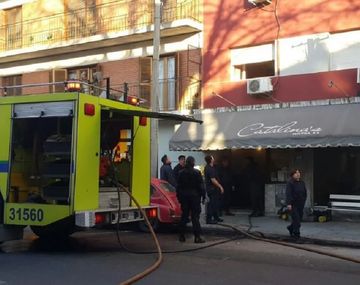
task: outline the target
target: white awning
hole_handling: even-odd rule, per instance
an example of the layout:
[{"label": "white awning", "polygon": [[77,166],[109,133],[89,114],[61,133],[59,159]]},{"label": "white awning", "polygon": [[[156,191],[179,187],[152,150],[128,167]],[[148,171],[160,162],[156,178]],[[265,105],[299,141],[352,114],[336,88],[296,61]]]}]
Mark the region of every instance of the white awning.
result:
[{"label": "white awning", "polygon": [[233,149],[276,148],[292,148],[354,146],[360,146],[360,104],[340,104],[338,105],[328,105],[261,110],[205,113],[196,116],[196,118],[203,121],[202,125],[187,122],[183,122],[170,141],[170,150],[210,150]]}]

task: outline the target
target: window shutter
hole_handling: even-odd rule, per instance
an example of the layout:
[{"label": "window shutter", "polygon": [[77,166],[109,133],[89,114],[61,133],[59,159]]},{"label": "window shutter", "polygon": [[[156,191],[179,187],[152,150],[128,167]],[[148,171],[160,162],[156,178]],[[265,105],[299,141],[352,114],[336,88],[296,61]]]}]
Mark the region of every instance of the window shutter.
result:
[{"label": "window shutter", "polygon": [[[65,69],[54,69],[50,71],[50,78],[49,82],[52,83],[59,82],[63,82],[67,80],[67,70]],[[50,85],[50,93],[65,92],[65,86],[62,84],[59,84],[55,85]]]},{"label": "window shutter", "polygon": [[143,57],[145,58],[140,58],[140,91],[140,98],[145,99],[146,101],[144,105],[150,107],[151,103],[150,101],[151,97],[151,89],[152,69],[152,59],[149,57]]}]

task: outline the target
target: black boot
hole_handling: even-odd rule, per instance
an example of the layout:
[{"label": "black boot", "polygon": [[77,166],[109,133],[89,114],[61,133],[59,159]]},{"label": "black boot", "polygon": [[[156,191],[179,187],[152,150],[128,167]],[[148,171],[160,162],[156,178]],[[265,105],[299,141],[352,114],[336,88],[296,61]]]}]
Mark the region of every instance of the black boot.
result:
[{"label": "black boot", "polygon": [[181,242],[185,242],[186,240],[185,235],[183,234],[179,234],[179,241]]},{"label": "black boot", "polygon": [[200,237],[201,236],[196,236],[194,240],[194,243],[205,243],[205,240]]},{"label": "black boot", "polygon": [[295,236],[294,235],[293,230],[290,224],[288,227],[287,225],[287,228],[291,237]]}]

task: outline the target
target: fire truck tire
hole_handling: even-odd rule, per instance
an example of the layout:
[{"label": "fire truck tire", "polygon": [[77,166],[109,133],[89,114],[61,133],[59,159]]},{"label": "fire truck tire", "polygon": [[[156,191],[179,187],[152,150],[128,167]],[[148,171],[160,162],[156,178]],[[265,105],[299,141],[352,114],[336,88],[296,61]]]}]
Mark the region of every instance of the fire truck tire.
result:
[{"label": "fire truck tire", "polygon": [[41,238],[62,239],[66,238],[75,232],[75,228],[74,219],[72,218],[68,218],[45,226],[31,226],[32,231],[39,237]]},{"label": "fire truck tire", "polygon": [[[156,218],[152,219],[150,219],[150,222],[152,227],[154,231],[157,231],[159,229],[160,225],[160,221]],[[140,221],[138,224],[140,231],[145,232],[150,232],[149,228],[145,221]]]}]

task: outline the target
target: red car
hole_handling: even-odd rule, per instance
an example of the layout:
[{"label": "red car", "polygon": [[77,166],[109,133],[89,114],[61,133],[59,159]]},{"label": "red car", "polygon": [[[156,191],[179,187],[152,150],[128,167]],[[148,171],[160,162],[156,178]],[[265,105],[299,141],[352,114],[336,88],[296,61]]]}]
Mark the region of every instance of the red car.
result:
[{"label": "red car", "polygon": [[[170,184],[166,181],[155,178],[151,178],[151,196],[150,200],[152,206],[158,206],[158,217],[151,220],[152,225],[155,231],[157,230],[161,224],[170,224],[179,223],[181,216],[181,208],[180,204],[177,199],[176,194],[176,189]],[[141,230],[148,231],[147,226],[145,222],[140,222],[139,225]]]}]

